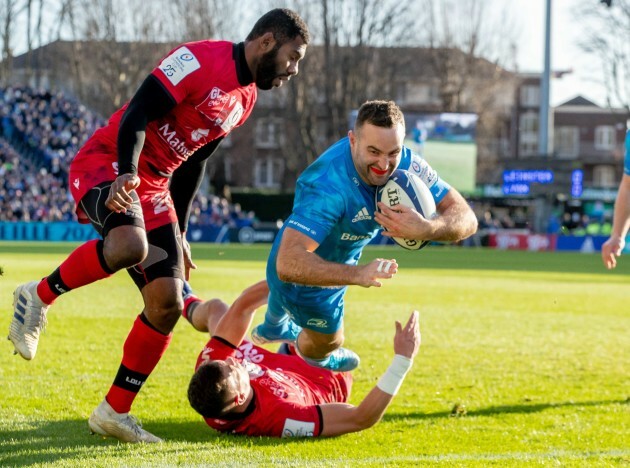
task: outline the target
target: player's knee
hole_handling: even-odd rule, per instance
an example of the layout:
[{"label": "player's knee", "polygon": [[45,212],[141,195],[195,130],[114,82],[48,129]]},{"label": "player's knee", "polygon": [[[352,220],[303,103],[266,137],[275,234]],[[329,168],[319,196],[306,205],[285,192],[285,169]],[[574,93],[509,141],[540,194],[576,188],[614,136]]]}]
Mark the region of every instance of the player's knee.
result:
[{"label": "player's knee", "polygon": [[146,236],[135,233],[122,233],[127,235],[108,235],[104,243],[103,253],[108,266],[115,271],[125,268],[129,268],[142,262],[147,257],[149,248]]},{"label": "player's knee", "polygon": [[145,305],[145,313],[154,326],[161,331],[168,332],[172,330],[180,317],[183,309],[183,300],[179,297],[173,295],[170,297],[162,297],[161,300]]}]

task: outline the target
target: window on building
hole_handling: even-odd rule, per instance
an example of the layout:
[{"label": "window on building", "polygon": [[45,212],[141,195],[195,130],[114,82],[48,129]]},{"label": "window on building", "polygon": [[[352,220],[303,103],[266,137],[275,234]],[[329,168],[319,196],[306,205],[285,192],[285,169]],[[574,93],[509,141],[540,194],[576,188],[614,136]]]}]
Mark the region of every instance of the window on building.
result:
[{"label": "window on building", "polygon": [[520,90],[520,105],[523,107],[540,107],[540,86],[536,85],[523,85]]},{"label": "window on building", "polygon": [[272,118],[268,119],[259,119],[256,121],[255,138],[255,144],[257,148],[264,148],[271,149],[280,147],[280,140],[281,136],[280,131],[280,125],[281,121],[279,119]]},{"label": "window on building", "polygon": [[615,171],[614,167],[607,165],[600,165],[594,167],[593,176],[593,183],[595,187],[611,188],[616,186]]},{"label": "window on building", "polygon": [[556,155],[561,158],[576,158],[579,153],[579,131],[578,127],[570,126],[561,126],[554,129],[554,146]]},{"label": "window on building", "polygon": [[254,182],[256,187],[261,188],[280,188],[283,175],[284,165],[284,160],[280,158],[276,158],[269,156],[267,157],[257,158],[255,162],[254,175]]},{"label": "window on building", "polygon": [[538,136],[539,116],[534,112],[528,112],[520,115],[519,135],[519,155],[524,157],[538,155]]},{"label": "window on building", "polygon": [[595,139],[594,143],[595,149],[602,150],[610,150],[614,149],[616,143],[615,132],[615,128],[612,126],[597,126],[595,129]]}]

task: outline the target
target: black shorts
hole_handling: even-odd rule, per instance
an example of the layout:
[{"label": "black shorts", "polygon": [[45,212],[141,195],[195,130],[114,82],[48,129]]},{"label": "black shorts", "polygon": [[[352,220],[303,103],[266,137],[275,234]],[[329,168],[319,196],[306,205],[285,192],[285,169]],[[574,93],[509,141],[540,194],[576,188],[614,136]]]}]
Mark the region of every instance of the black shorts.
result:
[{"label": "black shorts", "polygon": [[[169,223],[154,229],[146,233],[149,248],[147,257],[142,263],[127,269],[129,274],[139,289],[142,290],[145,285],[158,278],[166,277],[184,279],[184,261],[181,234],[177,223]],[[91,189],[80,201],[80,207],[85,213],[93,226],[104,239],[113,228],[125,225],[137,226],[145,230],[145,226],[140,201],[135,191],[130,193],[134,201],[130,208],[124,213],[117,213],[110,210],[105,205],[109,191],[112,182],[105,182]]]}]

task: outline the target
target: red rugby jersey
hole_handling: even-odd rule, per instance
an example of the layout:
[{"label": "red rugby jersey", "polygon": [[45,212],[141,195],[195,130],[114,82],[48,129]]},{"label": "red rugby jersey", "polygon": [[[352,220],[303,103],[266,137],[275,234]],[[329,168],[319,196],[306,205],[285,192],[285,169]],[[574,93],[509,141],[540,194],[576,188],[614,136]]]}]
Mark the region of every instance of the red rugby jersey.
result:
[{"label": "red rugby jersey", "polygon": [[254,400],[245,417],[238,419],[222,419],[206,418],[206,424],[219,431],[256,436],[291,437],[316,436],[321,435],[322,427],[321,413],[318,405],[323,403],[346,402],[350,392],[352,379],[349,373],[337,373],[311,366],[297,356],[272,353],[245,340],[237,349],[220,338],[213,337],[204,348],[198,358],[196,368],[209,360],[223,360],[231,356],[243,363],[249,372],[251,385],[255,395]]},{"label": "red rugby jersey", "polygon": [[[171,51],[152,72],[178,104],[166,116],[148,124],[146,130],[146,137],[139,164],[149,163],[152,168],[164,174],[170,174],[198,149],[207,143],[228,134],[235,128],[243,124],[250,114],[257,98],[257,89],[254,82],[243,86],[238,82],[236,67],[235,46],[232,42],[203,40],[184,44]],[[120,121],[127,107],[127,103],[113,114],[106,126],[96,132],[94,137],[115,148]]]}]

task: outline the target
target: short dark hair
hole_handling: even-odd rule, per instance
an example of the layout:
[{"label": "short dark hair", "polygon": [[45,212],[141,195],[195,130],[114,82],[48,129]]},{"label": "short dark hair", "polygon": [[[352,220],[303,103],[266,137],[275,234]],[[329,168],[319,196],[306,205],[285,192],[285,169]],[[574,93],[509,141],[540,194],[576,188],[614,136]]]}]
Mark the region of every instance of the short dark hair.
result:
[{"label": "short dark hair", "polygon": [[259,37],[268,32],[272,32],[275,40],[281,45],[292,40],[298,36],[300,36],[306,45],[310,42],[310,35],[308,27],[302,18],[295,12],[290,9],[278,9],[270,10],[258,20],[246,38],[247,42]]},{"label": "short dark hair", "polygon": [[222,361],[211,361],[200,366],[192,377],[188,389],[188,399],[191,407],[205,418],[218,418],[225,414],[225,409],[227,405],[229,397],[229,391]]},{"label": "short dark hair", "polygon": [[355,124],[355,130],[367,123],[380,127],[388,128],[392,128],[399,124],[405,127],[404,116],[402,112],[395,102],[382,100],[375,100],[366,102],[359,108]]}]

